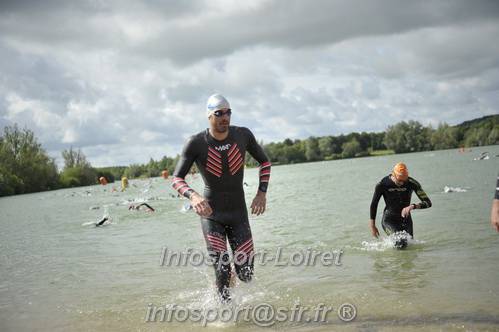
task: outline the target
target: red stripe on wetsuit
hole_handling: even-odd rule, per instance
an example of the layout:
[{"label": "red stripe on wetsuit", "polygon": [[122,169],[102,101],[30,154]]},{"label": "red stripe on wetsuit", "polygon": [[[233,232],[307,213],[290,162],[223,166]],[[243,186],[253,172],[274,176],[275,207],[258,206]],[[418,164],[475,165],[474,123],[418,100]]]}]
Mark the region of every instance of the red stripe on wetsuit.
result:
[{"label": "red stripe on wetsuit", "polygon": [[218,177],[220,177],[222,173],[222,165],[221,154],[212,148],[212,147],[208,146],[208,154],[206,166],[206,170]]},{"label": "red stripe on wetsuit", "polygon": [[216,252],[227,252],[227,245],[225,240],[219,237],[212,235],[208,234],[206,235],[212,249]]},{"label": "red stripe on wetsuit", "polygon": [[192,193],[194,190],[190,188],[190,187],[186,182],[184,178],[180,177],[176,177],[171,180],[171,183],[174,189],[182,195],[188,198],[189,198]]},{"label": "red stripe on wetsuit", "polygon": [[254,249],[252,237],[238,247],[235,252],[235,262],[240,264],[245,262],[253,257],[254,253]]},{"label": "red stripe on wetsuit", "polygon": [[244,163],[242,156],[236,142],[228,152],[228,156],[229,168],[231,174],[234,175],[240,168]]},{"label": "red stripe on wetsuit", "polygon": [[266,162],[261,164],[259,168],[259,189],[266,192],[267,190],[268,183],[270,178],[271,167],[271,163],[272,162],[268,161]]}]

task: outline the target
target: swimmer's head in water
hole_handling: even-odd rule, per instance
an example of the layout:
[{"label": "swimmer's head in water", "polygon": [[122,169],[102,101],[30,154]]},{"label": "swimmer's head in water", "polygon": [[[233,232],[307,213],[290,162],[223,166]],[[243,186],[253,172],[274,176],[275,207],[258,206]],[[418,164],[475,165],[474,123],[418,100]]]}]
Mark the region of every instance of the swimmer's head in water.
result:
[{"label": "swimmer's head in water", "polygon": [[402,180],[404,181],[408,179],[409,175],[407,167],[404,163],[397,163],[393,169],[392,171],[392,175],[396,177],[397,179]]},{"label": "swimmer's head in water", "polygon": [[207,117],[208,117],[216,111],[219,110],[226,109],[230,108],[230,105],[228,101],[222,95],[218,94],[213,94],[215,95],[210,96],[207,102],[206,111],[206,113]]}]

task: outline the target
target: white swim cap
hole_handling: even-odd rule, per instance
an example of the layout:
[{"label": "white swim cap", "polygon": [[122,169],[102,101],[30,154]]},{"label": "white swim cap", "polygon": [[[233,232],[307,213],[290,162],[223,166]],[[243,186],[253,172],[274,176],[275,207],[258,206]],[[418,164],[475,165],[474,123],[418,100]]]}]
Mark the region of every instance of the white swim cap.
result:
[{"label": "white swim cap", "polygon": [[215,111],[227,108],[230,108],[229,102],[222,95],[218,94],[213,94],[215,95],[210,96],[207,102],[206,110],[206,114],[208,118]]}]

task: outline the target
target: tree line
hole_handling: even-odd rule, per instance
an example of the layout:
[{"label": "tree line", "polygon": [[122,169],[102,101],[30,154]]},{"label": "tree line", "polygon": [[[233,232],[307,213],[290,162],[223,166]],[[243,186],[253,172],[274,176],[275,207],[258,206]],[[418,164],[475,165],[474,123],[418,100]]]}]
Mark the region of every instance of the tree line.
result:
[{"label": "tree line", "polygon": [[[416,121],[401,122],[388,126],[384,133],[351,133],[347,135],[316,137],[310,137],[304,140],[287,138],[283,142],[275,143],[261,144],[273,164],[287,164],[358,157],[390,153],[404,153],[478,146],[499,145],[499,114],[465,122],[454,127],[442,122],[437,128],[427,127]],[[101,177],[105,177],[109,184],[124,177],[131,179],[161,176],[163,170],[172,174],[180,156],[173,158],[165,156],[157,162],[151,158],[147,164],[132,164],[128,166],[119,166],[100,168],[92,167],[81,150],[69,149],[61,152],[65,167],[59,172],[54,158],[50,157],[37,141],[33,132],[26,128],[20,129],[17,124],[13,126],[6,126],[0,139],[0,197],[64,188],[92,185],[98,184]],[[247,153],[245,163],[249,166],[257,166],[256,161]]]},{"label": "tree line", "polygon": [[[400,122],[394,125],[390,125],[384,133],[351,133],[347,135],[316,137],[310,137],[304,140],[296,140],[286,139],[282,142],[262,145],[273,164],[287,164],[368,156],[380,153],[404,153],[467,147],[494,145],[499,144],[499,114],[467,122],[457,126],[450,126],[445,123],[441,123],[435,129],[430,126],[426,127],[417,121]],[[248,159],[247,164],[256,165],[254,161]]]}]

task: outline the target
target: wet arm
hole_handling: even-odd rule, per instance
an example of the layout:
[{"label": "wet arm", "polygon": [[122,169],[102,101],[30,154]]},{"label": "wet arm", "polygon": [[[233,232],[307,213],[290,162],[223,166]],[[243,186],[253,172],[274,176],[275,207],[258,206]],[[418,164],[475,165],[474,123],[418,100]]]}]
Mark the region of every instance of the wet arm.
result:
[{"label": "wet arm", "polygon": [[180,158],[175,169],[171,182],[173,188],[179,193],[189,199],[194,192],[194,190],[189,186],[185,180],[185,177],[188,173],[194,163],[195,157],[193,142],[191,137],[186,143],[183,150]]},{"label": "wet arm", "polygon": [[413,207],[413,209],[424,209],[429,208],[432,206],[432,202],[431,201],[425,192],[421,187],[419,187],[416,192],[416,194],[419,198],[421,201],[421,203],[415,204],[411,204]]},{"label": "wet arm", "polygon": [[377,210],[379,201],[382,195],[381,185],[378,183],[375,188],[370,207],[370,219],[374,221],[376,218]]},{"label": "wet arm", "polygon": [[370,224],[371,234],[377,238],[379,237],[379,232],[376,226],[375,225],[375,219],[376,217],[378,204],[380,199],[382,195],[382,191],[381,190],[379,182],[375,189],[371,203],[370,208]]},{"label": "wet arm", "polygon": [[271,167],[271,163],[268,157],[265,153],[260,145],[256,141],[256,140],[251,132],[249,132],[250,138],[249,136],[250,141],[248,145],[248,151],[253,158],[259,163],[259,184],[257,193],[251,205],[251,210],[253,214],[259,215],[265,212],[266,206],[266,194],[270,177]]},{"label": "wet arm", "polygon": [[271,167],[271,163],[268,157],[263,150],[261,146],[257,143],[255,138],[252,133],[248,129],[248,138],[249,142],[248,147],[248,151],[253,158],[258,162],[259,166],[259,185],[258,189],[263,192],[267,192],[268,185],[270,177]]},{"label": "wet arm", "polygon": [[197,157],[195,142],[194,144],[192,136],[187,142],[174,172],[172,183],[173,188],[182,195],[191,200],[191,206],[198,215],[203,216],[210,216],[213,212],[211,207],[204,197],[197,193],[189,186],[185,180],[185,177],[188,173]]}]

